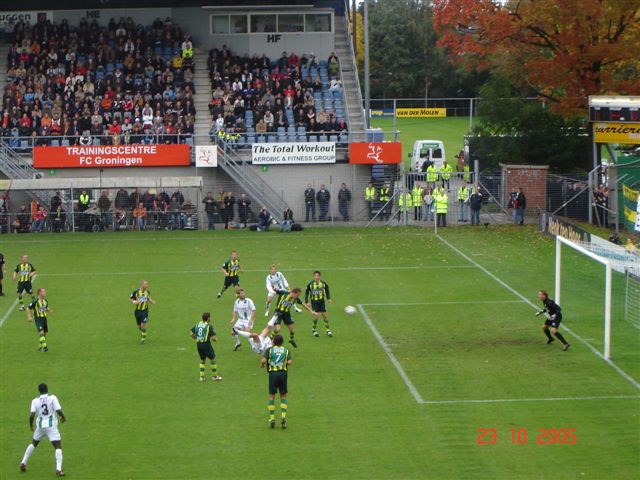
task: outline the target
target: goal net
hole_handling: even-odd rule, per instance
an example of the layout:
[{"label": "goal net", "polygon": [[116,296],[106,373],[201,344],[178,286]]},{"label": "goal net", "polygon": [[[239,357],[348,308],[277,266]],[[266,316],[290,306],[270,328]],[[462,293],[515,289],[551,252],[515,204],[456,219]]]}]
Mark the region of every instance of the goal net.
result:
[{"label": "goal net", "polygon": [[556,238],[556,252],[555,299],[563,309],[563,323],[597,350],[607,360],[611,358],[631,360],[635,362],[640,338],[640,292],[640,285],[635,270],[639,265],[635,256],[627,256],[625,251],[607,250],[607,245],[590,242],[574,242],[560,236]]}]

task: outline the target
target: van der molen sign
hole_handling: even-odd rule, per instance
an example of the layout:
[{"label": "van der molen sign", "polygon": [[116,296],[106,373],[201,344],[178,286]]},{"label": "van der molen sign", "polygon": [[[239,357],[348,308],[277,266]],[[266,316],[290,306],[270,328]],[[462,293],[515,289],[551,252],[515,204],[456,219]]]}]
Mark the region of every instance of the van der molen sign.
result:
[{"label": "van der molen sign", "polygon": [[252,163],[258,165],[276,165],[336,163],[336,144],[333,142],[306,142],[304,143],[254,143],[252,146]]}]

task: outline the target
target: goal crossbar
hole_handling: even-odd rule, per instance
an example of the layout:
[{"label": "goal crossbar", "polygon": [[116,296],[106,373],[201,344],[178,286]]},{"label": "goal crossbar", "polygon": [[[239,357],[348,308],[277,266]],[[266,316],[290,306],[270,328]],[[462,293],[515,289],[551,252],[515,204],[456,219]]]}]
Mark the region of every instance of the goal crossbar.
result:
[{"label": "goal crossbar", "polygon": [[610,360],[611,322],[612,284],[612,265],[611,261],[590,251],[578,244],[561,236],[556,236],[556,243],[555,283],[555,300],[560,306],[561,298],[561,249],[563,244],[573,249],[605,266],[605,306],[604,319],[605,323],[604,328],[604,352],[603,356],[605,360]]}]

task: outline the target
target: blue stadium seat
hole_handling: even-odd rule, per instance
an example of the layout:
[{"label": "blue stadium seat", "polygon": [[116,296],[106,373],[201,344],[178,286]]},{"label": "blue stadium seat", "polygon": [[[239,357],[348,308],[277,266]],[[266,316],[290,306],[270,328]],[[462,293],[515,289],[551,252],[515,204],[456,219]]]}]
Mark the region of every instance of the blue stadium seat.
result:
[{"label": "blue stadium seat", "polygon": [[298,127],[297,128],[297,133],[300,134],[305,134],[306,132],[306,131],[305,127],[300,126]]},{"label": "blue stadium seat", "polygon": [[278,141],[278,142],[285,143],[287,142],[287,134],[283,132],[282,133],[278,133],[277,137]]},{"label": "blue stadium seat", "polygon": [[276,136],[272,134],[271,134],[267,136],[267,142],[270,143],[275,143],[276,141]]},{"label": "blue stadium seat", "polygon": [[256,143],[264,143],[265,141],[265,136],[263,135],[258,135],[256,138]]},{"label": "blue stadium seat", "polygon": [[307,141],[307,137],[306,134],[298,134],[298,141],[301,142],[305,142]]},{"label": "blue stadium seat", "polygon": [[297,142],[298,140],[298,135],[295,133],[289,133],[288,136],[288,141],[291,142]]},{"label": "blue stadium seat", "polygon": [[100,138],[93,138],[92,145],[96,146],[100,146],[101,144]]},{"label": "blue stadium seat", "polygon": [[286,131],[285,127],[279,126],[277,129],[277,133],[279,134],[286,133]]},{"label": "blue stadium seat", "polygon": [[328,141],[336,143],[338,142],[338,136],[336,135],[330,135]]},{"label": "blue stadium seat", "polygon": [[70,141],[68,139],[64,138],[61,142],[61,146],[66,147],[70,146]]},{"label": "blue stadium seat", "polygon": [[287,133],[291,134],[295,134],[296,132],[296,131],[295,127],[291,126],[290,125],[287,129]]},{"label": "blue stadium seat", "polygon": [[327,142],[328,140],[328,139],[327,135],[323,134],[319,136],[319,141],[322,142]]},{"label": "blue stadium seat", "polygon": [[55,139],[51,141],[51,146],[56,146],[56,147],[60,146],[60,141],[56,139]]}]

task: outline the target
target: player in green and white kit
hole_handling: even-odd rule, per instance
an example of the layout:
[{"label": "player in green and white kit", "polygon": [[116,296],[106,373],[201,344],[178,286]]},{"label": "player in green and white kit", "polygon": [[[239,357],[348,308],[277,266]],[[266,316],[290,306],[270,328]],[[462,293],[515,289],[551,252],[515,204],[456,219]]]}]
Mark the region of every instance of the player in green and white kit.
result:
[{"label": "player in green and white kit", "polygon": [[246,294],[243,288],[238,288],[237,293],[238,297],[235,302],[232,318],[230,322],[232,326],[232,336],[235,342],[234,352],[240,348],[241,344],[237,334],[238,331],[252,332],[254,322],[256,313],[256,308],[254,303],[250,298],[246,298]]}]

